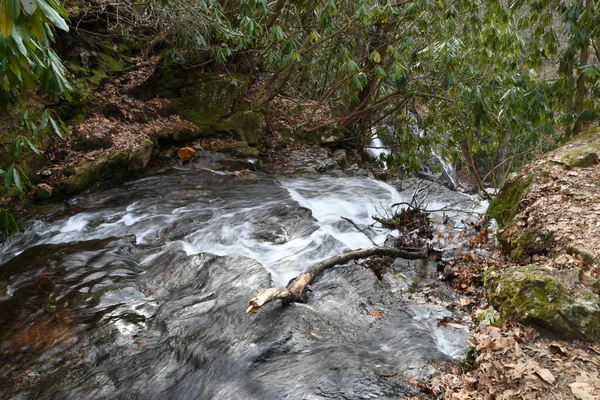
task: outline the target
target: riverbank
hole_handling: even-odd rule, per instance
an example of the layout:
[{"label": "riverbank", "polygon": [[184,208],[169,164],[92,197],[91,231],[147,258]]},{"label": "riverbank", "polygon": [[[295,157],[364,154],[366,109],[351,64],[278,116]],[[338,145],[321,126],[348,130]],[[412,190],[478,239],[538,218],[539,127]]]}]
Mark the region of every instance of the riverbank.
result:
[{"label": "riverbank", "polygon": [[599,271],[600,241],[600,213],[598,209],[600,130],[595,129],[583,134],[560,148],[541,157],[510,178],[488,211],[488,216],[496,218],[500,226],[497,243],[488,243],[488,253],[483,257],[471,252],[455,260],[446,272],[457,278],[455,286],[459,291],[476,293],[479,303],[473,310],[472,316],[481,323],[472,340],[471,349],[464,362],[447,370],[431,381],[429,387],[434,395],[449,399],[478,399],[482,398],[517,399],[577,399],[588,400],[600,398],[600,348],[597,343],[600,330]]}]

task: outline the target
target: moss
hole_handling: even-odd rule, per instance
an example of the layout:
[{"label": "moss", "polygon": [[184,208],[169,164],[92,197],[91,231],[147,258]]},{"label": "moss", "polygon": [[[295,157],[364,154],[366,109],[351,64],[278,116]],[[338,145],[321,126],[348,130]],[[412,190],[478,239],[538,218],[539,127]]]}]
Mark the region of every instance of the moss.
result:
[{"label": "moss", "polygon": [[228,121],[234,126],[239,138],[251,145],[256,145],[262,142],[262,140],[266,131],[266,121],[264,116],[262,113],[251,111],[241,111],[235,113],[229,117]]},{"label": "moss", "polygon": [[568,150],[566,150],[562,153],[561,158],[562,162],[570,167],[574,168],[579,167],[584,168],[598,163],[598,154],[600,151],[600,144],[584,144]]},{"label": "moss", "polygon": [[536,175],[530,175],[505,185],[502,190],[494,199],[490,204],[486,214],[489,219],[494,218],[498,223],[500,227],[502,227],[515,216],[520,202],[536,178]]},{"label": "moss", "polygon": [[485,279],[489,288],[488,295],[489,302],[499,313],[502,321],[512,320],[524,323],[531,323],[545,327],[556,332],[565,337],[589,340],[600,340],[600,301],[598,295],[590,290],[579,282],[572,283],[573,276],[568,272],[551,273],[535,266],[522,266],[512,268],[501,273],[494,271],[486,272]]},{"label": "moss", "polygon": [[184,69],[180,66],[173,65],[167,66],[162,65],[157,68],[155,76],[138,89],[138,96],[146,98],[160,97],[169,98],[174,112],[183,116],[198,126],[199,132],[206,133],[210,132],[217,133],[234,134],[235,128],[232,123],[225,119],[233,113],[233,106],[240,95],[242,87],[231,82],[243,80],[243,75],[236,75],[224,77],[214,73],[206,72],[202,69]]},{"label": "moss", "polygon": [[511,261],[514,263],[520,263],[532,256],[538,254],[544,254],[549,246],[552,239],[552,234],[539,234],[533,229],[529,228],[524,231],[515,239],[509,242],[504,242],[505,249],[510,252]]},{"label": "moss", "polygon": [[84,64],[81,60],[73,61],[65,60],[65,65],[71,76],[70,81],[73,90],[70,94],[71,100],[62,103],[57,110],[62,119],[72,124],[76,124],[84,120],[89,114],[91,109],[98,105],[98,101],[94,96],[94,92],[100,88],[107,82],[119,75],[131,69],[134,65],[132,62],[121,57],[119,53],[115,51],[115,45],[111,40],[105,39],[94,41],[93,48],[87,52],[88,58]]},{"label": "moss", "polygon": [[134,151],[128,150],[123,150],[101,158],[93,162],[90,162],[80,167],[78,172],[65,180],[57,184],[53,193],[53,198],[62,197],[73,195],[96,185],[105,186],[120,183],[128,179],[139,176],[150,160],[153,145],[149,140],[147,143]]}]

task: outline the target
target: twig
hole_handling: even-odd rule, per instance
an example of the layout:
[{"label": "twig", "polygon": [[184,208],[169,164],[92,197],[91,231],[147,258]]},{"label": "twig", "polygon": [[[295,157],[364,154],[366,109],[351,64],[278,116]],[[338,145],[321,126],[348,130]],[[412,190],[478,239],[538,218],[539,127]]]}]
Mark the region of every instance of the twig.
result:
[{"label": "twig", "polygon": [[341,216],[340,218],[352,224],[357,230],[365,235],[376,247],[381,247],[378,245],[372,239],[372,238],[368,236],[365,232],[366,230],[371,228],[375,224],[370,225],[363,229],[362,229],[358,226],[350,219],[346,217]]}]

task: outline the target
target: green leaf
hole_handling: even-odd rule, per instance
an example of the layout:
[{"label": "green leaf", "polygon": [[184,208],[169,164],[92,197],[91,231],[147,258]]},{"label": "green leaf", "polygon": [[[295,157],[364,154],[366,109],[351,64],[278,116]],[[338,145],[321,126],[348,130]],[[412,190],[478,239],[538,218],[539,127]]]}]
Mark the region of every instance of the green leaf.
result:
[{"label": "green leaf", "polygon": [[57,136],[64,140],[64,136],[63,133],[60,128],[56,122],[51,116],[48,117],[53,129]]},{"label": "green leaf", "polygon": [[15,168],[14,167],[12,171],[14,184],[21,193],[23,190],[23,186],[18,170]]},{"label": "green leaf", "polygon": [[0,230],[6,235],[11,235],[17,232],[19,228],[17,222],[13,216],[8,210],[4,208],[0,208]]},{"label": "green leaf", "polygon": [[48,123],[48,117],[49,119],[48,110],[49,109],[45,109],[40,118],[39,123],[39,128],[41,129],[45,129]]},{"label": "green leaf", "polygon": [[14,158],[18,159],[22,156],[21,137],[16,137],[12,142],[10,147],[9,148],[9,155]]},{"label": "green leaf", "polygon": [[2,0],[0,10],[0,32],[6,39],[10,36],[13,30],[14,23],[9,11],[8,4],[8,0]]},{"label": "green leaf", "polygon": [[0,175],[5,175],[6,173],[7,172],[1,169],[0,170]]},{"label": "green leaf", "polygon": [[13,176],[14,164],[12,164],[6,172],[5,175],[5,186],[6,188],[10,188],[13,184]]},{"label": "green leaf", "polygon": [[38,5],[44,14],[52,24],[53,24],[58,28],[65,31],[70,30],[64,18],[60,16],[58,12],[53,8],[44,0],[37,0]]},{"label": "green leaf", "polygon": [[14,22],[18,21],[20,14],[20,1],[18,0],[8,0],[8,10],[11,17]]},{"label": "green leaf", "polygon": [[37,8],[37,4],[36,0],[21,0],[21,4],[23,7],[23,8],[28,15],[32,15],[34,13]]},{"label": "green leaf", "polygon": [[25,141],[29,148],[36,154],[40,154],[42,153],[28,138],[24,138]]},{"label": "green leaf", "polygon": [[37,39],[41,42],[46,45],[48,44],[48,38],[46,34],[45,26],[46,22],[45,23],[46,19],[43,13],[39,9],[35,9],[37,10],[30,16],[30,27],[33,34]]},{"label": "green leaf", "polygon": [[373,62],[377,64],[381,62],[381,56],[379,52],[375,50],[371,53],[370,57]]}]

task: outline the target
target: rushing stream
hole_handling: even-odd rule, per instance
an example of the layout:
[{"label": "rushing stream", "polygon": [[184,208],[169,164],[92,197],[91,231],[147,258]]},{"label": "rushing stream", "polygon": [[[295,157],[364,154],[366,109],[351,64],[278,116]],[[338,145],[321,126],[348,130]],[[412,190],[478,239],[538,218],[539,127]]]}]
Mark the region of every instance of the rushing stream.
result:
[{"label": "rushing stream", "polygon": [[[259,173],[233,176],[206,170],[170,169],[116,188],[73,199],[69,204],[32,223],[26,231],[0,246],[0,398],[110,399],[121,398],[158,399],[248,399],[397,398],[418,392],[408,378],[426,376],[429,362],[458,358],[465,349],[468,331],[438,324],[442,318],[452,316],[444,301],[426,302],[414,291],[435,279],[435,264],[419,261],[394,263],[400,273],[389,273],[380,282],[371,271],[354,262],[328,271],[313,284],[306,304],[287,306],[272,304],[253,316],[245,314],[246,302],[260,289],[283,284],[315,262],[348,250],[383,243],[389,231],[374,227],[362,233],[341,217],[347,217],[360,227],[372,224],[371,216],[382,212],[393,203],[406,200],[411,191],[398,193],[392,186],[367,178],[279,178]],[[468,197],[440,188],[436,194],[438,206],[463,200],[466,208],[474,206]],[[441,289],[442,298],[453,297],[452,291]]]}]

